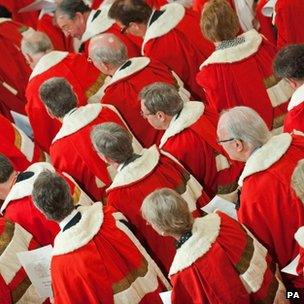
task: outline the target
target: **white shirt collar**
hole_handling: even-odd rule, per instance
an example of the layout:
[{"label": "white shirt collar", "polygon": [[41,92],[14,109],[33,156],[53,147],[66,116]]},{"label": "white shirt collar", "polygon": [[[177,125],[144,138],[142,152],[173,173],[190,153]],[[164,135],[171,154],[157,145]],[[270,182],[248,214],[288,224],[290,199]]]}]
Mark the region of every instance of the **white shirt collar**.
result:
[{"label": "white shirt collar", "polygon": [[71,213],[60,222],[59,225],[61,229],[62,231],[63,229],[71,220],[77,213],[79,211],[76,209],[74,209]]}]

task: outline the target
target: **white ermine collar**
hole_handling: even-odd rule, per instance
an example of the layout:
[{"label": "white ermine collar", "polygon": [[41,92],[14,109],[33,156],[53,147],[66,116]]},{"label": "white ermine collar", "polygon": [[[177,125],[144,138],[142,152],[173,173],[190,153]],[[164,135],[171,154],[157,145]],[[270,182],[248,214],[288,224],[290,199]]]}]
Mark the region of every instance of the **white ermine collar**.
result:
[{"label": "white ermine collar", "polygon": [[219,49],[215,51],[204,61],[200,67],[200,71],[204,66],[211,64],[222,63],[231,63],[240,61],[249,57],[257,52],[262,42],[262,36],[255,30],[253,29],[237,37],[241,38],[245,38],[245,42],[226,48]]},{"label": "white ermine collar", "polygon": [[142,54],[144,54],[144,47],[147,42],[152,39],[163,36],[176,27],[183,18],[185,14],[185,8],[181,5],[177,3],[171,3],[161,7],[160,10],[165,11],[162,15],[150,25],[149,25],[154,12],[152,14],[150,18],[145,36],[142,45]]},{"label": "white ermine collar", "polygon": [[79,222],[65,231],[60,231],[56,237],[54,243],[53,256],[65,254],[76,250],[86,245],[99,231],[103,222],[103,212],[102,205],[99,201],[90,206],[81,206],[77,208],[77,211],[81,213],[81,218]]},{"label": "white ermine collar", "polygon": [[[100,7],[100,10],[96,11],[97,10],[92,10],[89,15],[86,25],[86,29],[81,39],[81,43],[83,43],[87,41],[93,37],[106,31],[115,23],[115,20],[109,18],[108,16],[108,12],[110,8],[110,5],[105,5]],[[93,20],[94,16],[98,11],[100,11],[99,15]]]},{"label": "white ermine collar", "polygon": [[243,186],[244,179],[254,174],[268,169],[274,164],[286,153],[290,146],[292,142],[292,136],[288,133],[284,133],[273,137],[264,145],[253,153],[249,158],[246,163],[243,171],[240,177],[238,182],[239,186]]},{"label": "white ermine collar", "polygon": [[77,108],[64,116],[61,128],[53,140],[52,143],[62,138],[70,135],[78,131],[90,123],[97,118],[100,114],[102,110],[102,105],[100,104],[90,104]]},{"label": "white ermine collar", "polygon": [[54,167],[50,164],[45,162],[38,162],[28,167],[25,171],[29,171],[34,173],[34,175],[27,179],[19,181],[20,182],[15,183],[9,193],[1,207],[1,211],[0,209],[1,215],[11,201],[20,199],[31,195],[33,189],[33,185],[36,179],[41,172],[47,169],[53,172],[55,172],[55,171]]},{"label": "white ermine collar", "polygon": [[203,103],[201,102],[191,101],[187,101],[189,102],[184,103],[184,106],[178,117],[173,121],[172,121],[162,137],[160,143],[159,148],[162,148],[170,137],[172,137],[181,132],[193,124],[203,115],[205,107]]},{"label": "white ermine collar", "polygon": [[169,272],[169,276],[170,276],[190,266],[199,258],[205,255],[210,249],[212,245],[216,240],[220,232],[221,218],[217,213],[212,213],[200,218],[195,219],[192,230],[192,235],[177,251],[172,264]]},{"label": "white ermine collar", "polygon": [[148,149],[144,149],[140,152],[141,156],[121,169],[114,178],[113,182],[107,190],[108,191],[114,188],[127,185],[142,179],[152,171],[157,165],[160,157],[160,153],[156,145],[154,145]]},{"label": "white ermine collar", "polygon": [[296,90],[293,94],[288,105],[288,111],[290,111],[295,107],[304,102],[304,84],[297,88]]},{"label": "white ermine collar", "polygon": [[30,76],[29,80],[30,80],[36,76],[41,74],[48,70],[59,63],[68,56],[69,53],[68,52],[56,51],[51,51],[45,55],[39,60],[37,64],[34,68]]}]

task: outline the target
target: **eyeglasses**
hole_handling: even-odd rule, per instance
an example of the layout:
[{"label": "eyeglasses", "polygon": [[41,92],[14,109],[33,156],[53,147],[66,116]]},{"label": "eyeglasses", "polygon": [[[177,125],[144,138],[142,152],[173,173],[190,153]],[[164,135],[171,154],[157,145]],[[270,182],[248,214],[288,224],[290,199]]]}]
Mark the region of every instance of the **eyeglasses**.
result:
[{"label": "eyeglasses", "polygon": [[124,34],[128,28],[129,26],[129,24],[128,24],[124,26],[120,29],[120,31],[123,35]]},{"label": "eyeglasses", "polygon": [[229,138],[231,139],[223,140],[217,140],[218,145],[219,144],[231,141],[236,140],[235,138]]}]

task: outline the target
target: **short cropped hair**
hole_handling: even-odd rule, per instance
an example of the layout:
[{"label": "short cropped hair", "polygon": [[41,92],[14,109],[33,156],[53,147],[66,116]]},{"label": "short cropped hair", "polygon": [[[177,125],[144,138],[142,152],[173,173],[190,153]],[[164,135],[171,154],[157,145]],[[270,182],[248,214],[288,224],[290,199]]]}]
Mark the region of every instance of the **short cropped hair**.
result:
[{"label": "short cropped hair", "polygon": [[102,154],[106,157],[112,160],[117,163],[121,164],[123,163],[132,157],[134,153],[132,145],[132,137],[130,133],[125,129],[119,125],[115,123],[103,123],[94,127],[91,133],[91,140],[96,150]]},{"label": "short cropped hair", "polygon": [[293,189],[298,197],[303,203],[304,205],[304,159],[302,159],[298,161],[297,165],[294,170],[291,179],[291,185]]},{"label": "short cropped hair", "polygon": [[270,139],[271,135],[269,130],[266,124],[256,111],[248,107],[242,106],[238,106],[227,110],[222,111],[218,124],[218,129],[225,130],[229,138],[234,138],[242,141],[248,145],[252,151],[257,148],[262,146]]},{"label": "short cropped hair", "polygon": [[41,85],[39,90],[41,99],[43,102],[56,118],[63,118],[66,114],[77,106],[77,98],[70,84],[63,78],[58,77],[54,77],[47,80]]},{"label": "short cropped hair", "polygon": [[49,37],[44,33],[39,31],[35,31],[31,29],[23,33],[23,37],[21,41],[21,49],[24,54],[34,55],[40,53],[45,53],[49,51],[53,50],[53,45]]},{"label": "short cropped hair", "polygon": [[80,13],[82,14],[90,11],[90,7],[83,2],[85,1],[79,0],[63,0],[57,5],[56,14],[57,18],[58,16],[58,15],[62,14],[68,16],[69,19],[74,19],[76,15],[76,13]]},{"label": "short cropped hair", "polygon": [[9,177],[11,176],[14,171],[14,168],[11,162],[7,157],[2,154],[0,154],[0,183],[4,183],[8,181]]},{"label": "short cropped hair", "polygon": [[298,45],[290,45],[285,47],[278,52],[275,58],[274,63],[274,70],[277,76],[283,78],[291,78],[297,80],[304,80],[304,44],[300,44]]},{"label": "short cropped hair", "polygon": [[184,103],[182,99],[174,86],[166,83],[158,82],[153,83],[147,86],[142,89],[139,95],[141,100],[143,100],[145,106],[151,114],[155,114],[159,111],[163,112],[167,115],[173,116],[179,113],[183,108]]},{"label": "short cropped hair", "polygon": [[109,36],[109,39],[115,39],[116,46],[115,47],[111,47],[111,45],[99,45],[99,47],[96,47],[91,51],[90,56],[93,61],[107,63],[105,64],[110,64],[116,67],[118,67],[122,65],[128,60],[128,56],[127,49],[124,43],[118,38],[114,35],[110,34],[106,34]]},{"label": "short cropped hair", "polygon": [[209,40],[213,42],[217,42],[234,39],[237,35],[239,31],[239,23],[238,18],[236,14],[226,0],[209,0],[205,5],[202,12],[201,19],[201,29],[205,37]]},{"label": "short cropped hair", "polygon": [[150,194],[145,198],[141,207],[142,216],[147,222],[153,225],[162,231],[169,235],[182,235],[186,233],[192,229],[193,222],[193,218],[186,201],[179,194],[172,190],[168,188],[164,188],[159,190],[156,190]]},{"label": "short cropped hair", "polygon": [[48,170],[45,170],[39,174],[33,185],[32,197],[34,202],[38,209],[42,211],[48,219],[60,222],[72,212],[74,208],[72,195],[71,196],[69,187],[65,180],[60,176]]},{"label": "short cropped hair", "polygon": [[152,13],[152,9],[145,1],[141,0],[116,0],[112,5],[108,13],[109,18],[117,20],[124,25],[128,25],[132,22],[140,23],[143,24],[147,24]]}]

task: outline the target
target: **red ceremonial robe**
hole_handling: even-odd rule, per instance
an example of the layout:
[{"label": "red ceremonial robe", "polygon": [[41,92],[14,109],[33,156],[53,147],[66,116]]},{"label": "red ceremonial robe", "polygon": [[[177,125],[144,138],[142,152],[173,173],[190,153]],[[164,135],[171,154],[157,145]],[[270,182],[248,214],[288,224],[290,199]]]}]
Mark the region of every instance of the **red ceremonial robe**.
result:
[{"label": "red ceremonial robe", "polygon": [[292,97],[288,105],[288,112],[285,118],[284,123],[284,132],[292,132],[293,130],[297,130],[303,132],[304,132],[304,84],[298,88],[297,89],[292,96]]},{"label": "red ceremonial robe", "polygon": [[29,67],[27,64],[25,59],[20,50],[20,46],[22,37],[22,32],[28,28],[23,25],[10,19],[0,18],[0,52],[1,56],[0,67],[0,113],[1,113],[12,121],[12,117],[10,111],[12,110],[19,113],[25,114],[25,89],[31,72]]},{"label": "red ceremonial robe", "polygon": [[108,18],[108,12],[111,6],[107,5],[103,5],[97,10],[92,10],[89,15],[87,20],[86,29],[81,39],[82,44],[81,48],[84,53],[88,58],[88,50],[90,39],[99,34],[105,33],[109,33],[113,34],[123,42],[127,48],[127,52],[129,57],[135,57],[140,55],[140,50],[138,46],[134,42],[128,38],[128,35],[121,33],[119,26],[115,24],[115,20]]},{"label": "red ceremonial robe", "polygon": [[[6,218],[17,223],[33,235],[34,239],[42,246],[52,244],[56,235],[60,229],[56,222],[49,220],[37,209],[32,201],[31,195],[34,183],[38,175],[45,169],[55,172],[53,166],[47,163],[37,163],[30,166],[24,173],[24,179],[16,182],[9,193],[1,207],[0,211],[4,216]],[[65,173],[62,173],[62,177],[65,179],[69,186],[71,191],[75,205],[81,204],[82,205],[88,205],[93,203],[89,198],[78,186],[73,180],[72,178]],[[32,176],[27,172],[32,172]]]},{"label": "red ceremonial robe", "polygon": [[206,59],[202,50],[198,49],[196,42],[192,40],[195,35],[186,35],[184,31],[185,29],[185,24],[182,20],[185,18],[186,10],[181,4],[173,3],[162,7],[160,11],[154,11],[150,18],[142,46],[142,55],[146,56],[159,61],[165,64],[181,78],[185,85],[186,89],[190,91],[193,97],[198,100],[204,99],[204,95],[203,91],[196,82],[195,77],[201,62]]},{"label": "red ceremonial robe", "polygon": [[263,9],[265,5],[269,0],[259,0],[256,6],[256,17],[258,21],[260,26],[259,28],[259,32],[267,38],[272,44],[276,45],[276,36],[274,27],[272,23],[272,19],[271,16],[265,16],[263,13]]},{"label": "red ceremonial robe", "polygon": [[44,15],[39,18],[37,25],[37,30],[43,32],[49,37],[52,42],[54,49],[54,50],[63,51],[74,52],[73,39],[71,36],[65,36],[62,30],[55,24],[54,15],[53,13],[45,13]]},{"label": "red ceremonial robe", "polygon": [[[281,269],[290,263],[298,254],[299,248],[294,238],[295,233],[299,227],[304,225],[304,212],[303,203],[294,194],[290,186],[291,176],[299,160],[304,158],[304,137],[287,133],[273,137],[264,145],[253,153],[247,161],[243,172],[239,180],[239,186],[242,187],[240,199],[240,207],[238,211],[238,218],[241,223],[247,226],[266,247],[278,263]],[[304,289],[304,278],[295,277],[287,278],[286,274],[282,274],[286,287],[291,288],[297,287]],[[293,286],[289,286],[292,282]]]},{"label": "red ceremonial robe", "polygon": [[303,226],[299,228],[295,234],[295,238],[298,243],[300,247],[299,252],[300,258],[297,267],[297,271],[300,276],[303,276],[304,274],[304,226]]},{"label": "red ceremonial robe", "polygon": [[37,11],[23,13],[19,13],[19,10],[25,7],[34,2],[34,0],[0,0],[0,5],[2,5],[6,7],[12,14],[12,19],[15,21],[25,25],[33,28],[36,29],[36,28],[39,12]]},{"label": "red ceremonial robe", "polygon": [[14,169],[18,171],[23,171],[32,164],[36,162],[46,161],[46,154],[35,144],[32,141],[22,130],[18,128],[7,119],[0,114],[0,153],[3,154],[10,159],[14,166]]},{"label": "red ceremonial robe", "polygon": [[206,109],[203,103],[190,101],[185,103],[183,108],[179,115],[172,118],[171,123],[161,139],[159,147],[176,157],[185,167],[204,187],[204,191],[212,198],[216,192],[221,194],[229,193],[235,190],[237,186],[237,182],[243,166],[239,163],[230,161],[221,147],[216,143],[216,128],[218,119],[218,115],[213,111]]},{"label": "red ceremonial robe", "polygon": [[48,152],[53,139],[59,130],[61,125],[59,121],[50,117],[47,112],[45,107],[40,98],[39,93],[39,89],[43,82],[53,77],[63,77],[72,85],[73,89],[77,96],[79,106],[84,105],[97,93],[99,89],[104,83],[105,76],[90,63],[87,61],[86,57],[80,54],[74,54],[66,52],[56,51],[52,51],[41,58],[33,70],[26,91],[27,102],[26,109],[33,130],[35,143],[36,142],[43,150]]},{"label": "red ceremonial robe", "polygon": [[229,43],[225,41],[221,43],[216,51],[201,65],[200,70],[197,76],[197,81],[201,85],[205,92],[208,103],[219,113],[223,110],[241,105],[251,107],[260,114],[270,129],[274,129],[282,126],[284,117],[287,110],[287,105],[293,91],[287,81],[278,79],[273,75],[272,64],[276,51],[275,47],[259,34],[255,30],[251,30],[237,37]]},{"label": "red ceremonial robe", "polygon": [[190,93],[184,89],[182,81],[163,64],[153,61],[146,57],[139,57],[135,58],[131,58],[120,67],[115,73],[108,84],[106,85],[101,102],[107,104],[113,104],[120,113],[136,137],[144,147],[149,147],[155,143],[158,143],[161,136],[162,132],[154,129],[141,114],[141,107],[139,97],[140,91],[146,86],[155,82],[164,82],[174,85],[178,90],[181,96],[185,101],[189,99]]},{"label": "red ceremonial robe", "polygon": [[96,203],[91,207],[81,207],[77,209],[81,216],[80,220],[71,228],[64,228],[57,236],[54,243],[53,257],[51,264],[51,273],[55,304],[96,303],[112,304],[116,303],[149,304],[162,304],[158,293],[170,287],[168,283],[157,266],[124,223],[119,220],[125,220],[121,213],[113,213],[111,208],[103,211],[101,203]]},{"label": "red ceremonial robe", "polygon": [[161,153],[155,145],[150,148],[143,151],[141,156],[132,162],[127,164],[120,169],[114,179],[112,184],[107,190],[107,204],[113,207],[124,214],[128,219],[134,228],[134,232],[141,242],[164,272],[168,273],[175,251],[175,242],[173,238],[160,236],[142,217],[140,209],[144,198],[157,189],[166,187],[174,190],[181,194],[188,204],[190,210],[194,216],[201,216],[200,208],[207,204],[209,200],[202,187],[182,166],[169,156]]},{"label": "red ceremonial robe", "polygon": [[[3,304],[19,303],[42,304],[46,299],[39,296],[36,292],[17,257],[17,253],[36,249],[39,247],[38,243],[34,240],[32,235],[25,230],[19,225],[8,220],[2,217],[0,217],[0,263],[0,303]],[[49,303],[47,300],[45,303]]]},{"label": "red ceremonial robe", "polygon": [[255,239],[251,233],[230,217],[221,212],[217,212],[205,216],[194,221],[191,237],[183,243],[176,253],[170,270],[171,282],[173,286],[172,299],[172,304],[199,304],[210,303],[214,304],[233,303],[290,303],[285,298],[285,288],[281,281],[275,264],[265,248]]},{"label": "red ceremonial robe", "polygon": [[304,27],[302,26],[303,22],[304,12],[304,6],[302,0],[277,0],[275,6],[275,14],[274,23],[277,29],[277,44],[278,48],[282,47],[289,44],[304,44]]},{"label": "red ceremonial robe", "polygon": [[[90,196],[97,200],[101,200],[104,195],[105,187],[109,186],[112,180],[111,173],[107,170],[112,170],[98,155],[91,142],[90,134],[93,126],[107,122],[113,122],[125,127],[126,126],[113,107],[99,104],[90,104],[83,107],[77,108],[68,113],[63,119],[63,123],[61,128],[55,137],[50,148],[50,156],[55,167],[60,171],[66,172],[75,178],[79,184],[83,187]],[[135,148],[138,152],[139,147]]]}]

